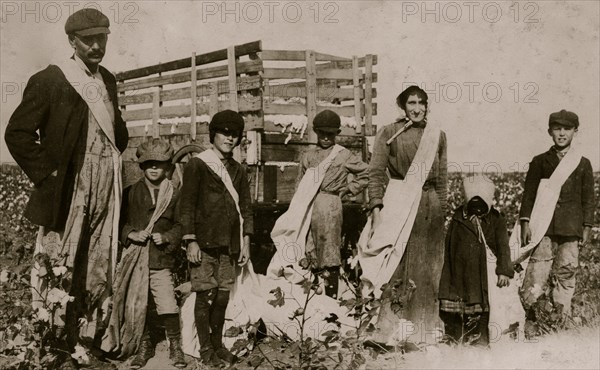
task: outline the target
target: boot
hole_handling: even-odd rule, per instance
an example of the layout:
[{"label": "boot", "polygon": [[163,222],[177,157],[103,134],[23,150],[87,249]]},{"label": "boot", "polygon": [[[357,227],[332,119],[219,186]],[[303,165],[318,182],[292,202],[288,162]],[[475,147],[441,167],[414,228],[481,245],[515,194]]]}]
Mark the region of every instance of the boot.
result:
[{"label": "boot", "polygon": [[173,366],[177,368],[184,368],[188,365],[185,360],[185,356],[182,350],[181,341],[181,337],[176,338],[170,338],[169,341],[170,346],[169,348],[170,358],[173,363]]},{"label": "boot", "polygon": [[154,346],[151,340],[147,326],[144,331],[140,345],[137,352],[132,361],[130,365],[130,369],[138,369],[143,367],[147,362],[150,358],[154,357],[155,353]]},{"label": "boot", "polygon": [[56,367],[53,369],[70,370],[78,370],[79,368],[79,366],[75,360],[71,358],[67,359]]},{"label": "boot", "polygon": [[210,309],[216,297],[217,288],[196,292],[196,298],[194,311],[195,321],[200,347],[200,356],[203,363],[207,366],[215,366],[220,367],[222,364],[221,360],[217,356],[211,342],[210,327]]},{"label": "boot", "polygon": [[448,341],[452,344],[458,344],[462,342],[463,323],[460,315],[456,313],[448,312],[440,310],[440,317],[444,323],[445,330],[445,334]]},{"label": "boot", "polygon": [[489,347],[489,312],[484,312],[480,314],[479,319],[477,323],[477,327],[476,331],[479,335],[478,339],[474,341],[473,345],[476,346],[485,348]]},{"label": "boot", "polygon": [[170,358],[172,361],[174,366],[178,368],[185,368],[186,366],[185,357],[181,345],[181,334],[180,327],[179,314],[175,313],[176,314],[169,314],[161,315],[162,321],[164,325],[166,332],[167,337],[169,341],[169,348]]},{"label": "boot", "polygon": [[526,319],[524,327],[524,334],[526,340],[532,340],[538,336],[539,336],[539,328],[537,323],[537,319],[534,308],[527,308],[526,311]]},{"label": "boot", "polygon": [[222,339],[222,335],[225,318],[225,313],[229,300],[230,292],[227,290],[219,290],[211,308],[210,320],[211,336],[211,342],[217,356],[222,360],[231,365],[237,362],[238,358],[234,355],[223,346]]}]

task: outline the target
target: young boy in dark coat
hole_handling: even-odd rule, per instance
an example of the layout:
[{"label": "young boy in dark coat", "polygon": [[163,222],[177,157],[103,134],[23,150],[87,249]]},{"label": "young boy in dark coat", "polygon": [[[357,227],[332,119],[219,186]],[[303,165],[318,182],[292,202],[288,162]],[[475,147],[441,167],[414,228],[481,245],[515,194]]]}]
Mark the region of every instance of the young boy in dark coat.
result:
[{"label": "young boy in dark coat", "polygon": [[231,110],[225,110],[214,115],[209,125],[210,141],[214,146],[189,161],[184,169],[181,208],[181,217],[190,268],[192,291],[197,292],[194,311],[195,321],[200,347],[200,355],[203,363],[208,366],[223,366],[222,360],[230,364],[236,362],[236,357],[223,346],[222,337],[226,309],[228,305],[231,291],[241,267],[247,264],[249,260],[250,235],[253,231],[253,219],[249,186],[246,169],[233,158],[233,150],[240,142],[243,134],[244,122],[241,115]]},{"label": "young boy in dark coat", "polygon": [[444,264],[441,277],[439,294],[440,304],[440,316],[444,322],[446,335],[458,343],[464,342],[485,346],[489,345],[489,333],[488,329],[490,305],[488,294],[488,280],[492,278],[487,274],[487,248],[496,256],[497,287],[509,286],[509,280],[514,274],[511,261],[506,222],[502,214],[492,207],[495,188],[491,180],[484,176],[477,175],[466,177],[463,181],[465,205],[458,207],[455,211],[446,236]]},{"label": "young boy in dark coat", "polygon": [[[174,291],[175,287],[172,273],[175,263],[175,252],[180,246],[182,229],[176,217],[179,195],[178,190],[162,182],[169,181],[166,176],[171,169],[173,149],[169,143],[158,139],[140,144],[137,151],[138,161],[145,176],[133,185],[125,189],[123,197],[123,211],[125,222],[121,230],[122,243],[127,246],[132,244],[145,245],[149,248],[148,265],[149,271],[149,289],[161,322],[164,326],[170,345],[170,357],[176,367],[181,368],[186,366],[181,345],[179,310]],[[149,334],[149,326],[153,325],[147,314],[146,326],[138,351],[131,364],[131,368],[142,368],[154,354],[154,347]],[[156,208],[168,200],[159,199],[161,184],[163,189],[167,185],[173,190],[168,204],[149,232],[147,228]]]},{"label": "young boy in dark coat", "polygon": [[[590,161],[579,153],[576,148],[572,148],[572,141],[578,131],[579,123],[578,116],[572,112],[562,110],[549,115],[548,132],[555,144],[546,152],[535,156],[530,163],[525,182],[519,217],[521,229],[521,245],[525,246],[532,241],[532,230],[529,223],[536,224],[532,218],[534,206],[545,206],[552,219],[547,227],[540,231],[543,236],[536,246],[531,255],[522,285],[519,292],[523,306],[526,312],[525,335],[530,338],[539,334],[534,306],[542,295],[549,294],[556,309],[565,321],[571,314],[571,301],[575,291],[578,262],[579,248],[589,243],[591,239],[591,230],[594,223],[594,210],[597,205],[594,193],[594,180],[592,167]],[[553,204],[544,203],[536,204],[541,182],[549,181],[546,186],[551,186],[555,172],[559,173],[566,170],[568,177],[560,184],[558,200]],[[571,168],[568,159],[569,155],[576,160]],[[562,163],[568,169],[557,170]]]}]

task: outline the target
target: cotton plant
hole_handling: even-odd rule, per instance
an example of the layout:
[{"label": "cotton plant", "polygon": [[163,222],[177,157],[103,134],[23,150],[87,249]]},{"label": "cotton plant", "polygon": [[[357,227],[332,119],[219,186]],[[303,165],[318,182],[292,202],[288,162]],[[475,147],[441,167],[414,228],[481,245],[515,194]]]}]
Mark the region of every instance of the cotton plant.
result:
[{"label": "cotton plant", "polygon": [[82,346],[78,344],[78,345],[75,346],[75,352],[71,354],[71,357],[76,360],[79,364],[88,364],[90,361],[86,349]]},{"label": "cotton plant", "polygon": [[2,269],[4,270],[0,271],[0,284],[5,283],[9,281],[10,273],[8,270]]},{"label": "cotton plant", "polygon": [[[74,298],[65,289],[69,284],[70,275],[66,266],[61,265],[63,258],[51,259],[47,254],[37,254],[34,258],[38,265],[39,286],[31,286],[30,279],[31,269],[25,269],[13,271],[5,270],[0,271],[0,291],[6,307],[0,307],[5,314],[5,322],[9,323],[0,339],[0,355],[11,356],[17,359],[11,368],[21,368],[42,369],[54,367],[59,359],[61,354],[66,356],[71,355],[58,347],[58,341],[63,323],[60,314],[69,302],[73,302]],[[11,294],[11,292],[21,292],[32,290],[36,299],[32,302],[22,294]],[[76,349],[73,357],[82,364],[86,363],[87,354],[78,353]]]},{"label": "cotton plant", "polygon": [[66,307],[67,303],[74,301],[74,297],[71,296],[63,290],[58,288],[52,288],[48,293],[46,298],[47,302],[51,305],[51,308],[55,308],[57,304],[61,307]]}]

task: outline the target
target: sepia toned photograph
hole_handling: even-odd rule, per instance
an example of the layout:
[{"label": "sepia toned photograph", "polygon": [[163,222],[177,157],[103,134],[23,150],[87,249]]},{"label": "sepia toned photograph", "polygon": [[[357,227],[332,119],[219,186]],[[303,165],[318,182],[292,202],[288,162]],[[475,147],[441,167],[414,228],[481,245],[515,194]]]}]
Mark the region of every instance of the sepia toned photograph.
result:
[{"label": "sepia toned photograph", "polygon": [[45,369],[277,369],[319,370],[414,369],[600,369],[600,2],[590,0],[405,1],[401,0],[214,0],[100,0],[94,1],[0,0],[0,370]]}]

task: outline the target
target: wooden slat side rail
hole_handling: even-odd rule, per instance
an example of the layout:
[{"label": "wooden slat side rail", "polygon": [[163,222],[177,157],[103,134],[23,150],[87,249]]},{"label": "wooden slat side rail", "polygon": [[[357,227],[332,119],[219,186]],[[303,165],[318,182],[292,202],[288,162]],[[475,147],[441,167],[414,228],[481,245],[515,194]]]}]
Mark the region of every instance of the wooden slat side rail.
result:
[{"label": "wooden slat side rail", "polygon": [[[260,128],[263,129],[265,133],[272,133],[282,135],[282,137],[286,138],[290,132],[291,128],[287,128],[283,134],[282,131],[284,127],[280,125],[277,125],[268,118],[264,120],[264,124],[260,123],[260,117],[252,118],[248,114],[245,118],[246,125],[244,129],[250,130],[259,128],[254,124],[261,124]],[[354,128],[346,126],[342,126],[340,135],[345,136],[356,136]],[[295,132],[292,135],[293,137],[300,136]]]},{"label": "wooden slat side rail", "polygon": [[[161,110],[160,103],[160,95],[158,90],[155,90],[153,96],[153,105],[151,110],[152,122],[152,134],[153,138],[158,138],[159,136],[159,130],[160,108]],[[123,112],[126,113],[128,112]]]},{"label": "wooden slat side rail", "polygon": [[[263,50],[261,53],[261,59],[269,61],[305,61],[305,51],[287,50]],[[323,53],[315,52],[315,57],[316,61],[347,61],[350,59],[346,58]]]},{"label": "wooden slat side rail", "polygon": [[191,109],[191,113],[190,138],[192,141],[196,141],[196,128],[197,106],[197,86],[196,63],[196,53],[194,52],[191,59],[191,85],[190,89]]},{"label": "wooden slat side rail", "polygon": [[[217,93],[220,94],[229,93],[229,79],[225,80],[214,81],[207,84],[197,84],[196,95],[199,97],[206,96],[210,96],[214,89],[211,85],[215,84]],[[118,100],[120,106],[151,103],[152,103],[153,92],[126,95],[122,92]],[[160,100],[163,102],[177,100],[188,99],[191,95],[191,87],[181,88],[160,91]],[[257,89],[261,88],[261,81],[260,76],[244,76],[237,78],[237,87],[238,91]]]},{"label": "wooden slat side rail", "polygon": [[264,171],[263,196],[263,201],[268,202],[275,202],[277,199],[277,173],[278,169],[273,166],[265,166]]},{"label": "wooden slat side rail", "polygon": [[266,79],[304,79],[306,73],[304,69],[288,68],[264,68],[263,77]]},{"label": "wooden slat side rail", "polygon": [[372,55],[366,55],[365,76],[365,86],[364,84],[365,92],[365,118],[365,134],[370,136],[374,134],[372,123],[372,117],[375,113],[373,108],[371,92],[373,79],[372,64]]},{"label": "wooden slat side rail", "polygon": [[276,144],[269,144],[263,143],[262,148],[262,158],[264,162],[272,161],[283,162],[294,162],[298,163],[300,161],[302,154],[310,149],[310,146],[305,144],[290,144],[286,145]]},{"label": "wooden slat side rail", "polygon": [[272,92],[270,82],[268,79],[263,79],[263,97],[266,99],[268,99],[272,97]]},{"label": "wooden slat side rail", "polygon": [[[177,125],[173,130],[172,125],[168,124],[164,125],[159,125],[159,134],[162,136],[180,135],[187,136],[190,130],[190,123],[182,123]],[[144,126],[134,126],[132,127],[128,127],[129,136],[130,138],[143,137],[147,136]],[[199,122],[197,125],[197,138],[204,134],[208,134],[208,123]]]},{"label": "wooden slat side rail", "polygon": [[[351,64],[344,67],[338,67],[339,62],[328,62],[326,63],[322,63],[316,64],[316,70],[318,75],[322,71],[326,71],[332,69],[351,69]],[[299,76],[306,73],[306,67],[302,66],[303,67],[271,67],[275,72],[272,73],[286,73],[284,72],[276,72],[280,70],[289,71],[293,71],[288,73]],[[303,78],[302,76],[298,78]]]},{"label": "wooden slat side rail", "polygon": [[[264,78],[272,80],[275,79],[304,79],[304,73],[303,69],[297,68],[290,69],[286,68],[270,68],[266,67],[263,73]],[[353,79],[353,74],[351,69],[337,69],[331,68],[329,69],[318,70],[316,78],[319,79],[327,79],[346,80],[352,83]],[[376,73],[372,73],[372,80],[376,82]],[[361,75],[361,80],[365,79],[365,75]]]},{"label": "wooden slat side rail", "polygon": [[[123,83],[117,86],[119,92],[120,91],[137,90],[156,86],[186,82],[190,81],[190,75],[189,71],[162,76],[154,77],[150,77],[138,80]],[[228,65],[220,66],[197,69],[197,79],[199,80],[222,77],[228,76]],[[236,63],[236,69],[238,74],[244,73],[259,72],[263,69],[261,60],[254,60],[252,61],[240,62]]]},{"label": "wooden slat side rail", "polygon": [[[285,50],[263,50],[261,53],[261,58],[265,61],[305,61],[305,51]],[[344,68],[352,68],[352,59],[316,52],[316,61],[333,61],[337,62],[339,67]],[[359,67],[365,67],[365,58],[363,57],[358,58]],[[373,56],[373,65],[377,65],[378,60],[377,56]]]},{"label": "wooden slat side rail", "polygon": [[[265,101],[263,108],[264,114],[267,115],[279,115],[277,114],[286,115],[305,115],[306,111],[305,106],[298,104],[273,104]],[[338,115],[346,117],[355,117],[355,111],[354,106],[338,106],[316,105],[316,112],[315,114],[327,109],[336,112]],[[359,104],[361,117],[365,115],[365,109],[363,104]],[[374,103],[371,112],[376,113],[376,103]],[[312,120],[309,121],[312,125]]]},{"label": "wooden slat side rail", "polygon": [[[184,117],[190,117],[191,113],[191,105],[161,106],[157,111],[162,119]],[[153,118],[154,110],[154,104],[152,109],[145,109],[127,110],[122,113],[123,118],[126,122],[148,120]],[[244,98],[239,99],[238,106],[240,112],[256,111],[260,111],[262,106],[260,99],[253,97]],[[207,114],[212,116],[211,103],[196,103],[196,114],[199,115]],[[230,108],[230,104],[229,101],[218,101],[218,106],[216,112]],[[217,99],[211,99],[211,102],[215,100]]]},{"label": "wooden slat side rail", "polygon": [[[235,56],[234,46],[228,47],[228,66],[229,88],[229,109],[238,112],[238,96],[236,84],[236,63],[238,60]],[[233,150],[233,157],[236,161],[241,162],[242,160],[242,155],[240,146],[236,146]]]},{"label": "wooden slat side rail", "polygon": [[[159,129],[159,135],[168,137],[181,135],[188,137],[190,130],[190,122],[184,122],[176,125],[170,124],[162,124],[158,125]],[[140,137],[145,137],[152,134],[146,131],[146,127],[143,125],[138,126],[128,126],[129,138]],[[262,123],[261,118],[255,115],[244,115],[245,124],[245,130],[260,125],[262,128]],[[196,122],[197,142],[201,141],[202,135],[206,135],[209,133],[208,126],[208,122]],[[227,110],[227,107],[223,108]]]},{"label": "wooden slat side rail", "polygon": [[[305,77],[306,81],[306,94],[307,92],[306,102],[307,130],[309,140],[316,142],[316,134],[313,129],[313,121],[317,113],[317,80],[316,61],[315,52],[311,50],[306,50],[306,73]],[[265,114],[267,114],[267,107],[264,107]]]},{"label": "wooden slat side rail", "polygon": [[[329,69],[323,70],[318,72],[317,77],[319,79],[329,79],[347,81],[347,85],[353,85],[353,74],[351,69]],[[377,73],[373,73],[372,78],[374,82],[377,80]],[[365,76],[361,74],[360,78],[360,82],[363,83],[365,78]]]},{"label": "wooden slat side rail", "polygon": [[360,106],[361,94],[361,86],[359,81],[360,79],[360,71],[358,65],[358,60],[357,56],[353,56],[353,88],[354,110],[354,116],[356,123],[356,133],[362,133],[361,128],[362,118]]},{"label": "wooden slat side rail", "polygon": [[324,53],[316,52],[314,52],[316,61],[350,61],[350,58],[342,57]]},{"label": "wooden slat side rail", "polygon": [[317,74],[317,78],[320,79],[340,79],[353,80],[353,73],[351,69],[338,69],[330,68],[332,69],[327,69],[318,71]]},{"label": "wooden slat side rail", "polygon": [[[338,68],[345,68],[347,69],[352,68],[352,62],[353,61],[350,60],[346,61],[337,61],[336,63]],[[366,57],[362,57],[358,58],[358,68],[362,68],[366,66]],[[372,55],[372,65],[377,65],[378,61],[378,59],[377,55]]]},{"label": "wooden slat side rail", "polygon": [[[263,154],[262,156],[263,162],[294,162],[298,163],[303,153],[307,152],[311,147],[311,145],[306,143],[300,144],[290,144],[286,145],[276,144],[262,144]],[[352,147],[347,148],[354,153],[360,155],[360,148]],[[293,184],[295,179],[293,179],[291,184]]]},{"label": "wooden slat side rail", "polygon": [[[190,57],[181,59],[159,64],[122,72],[116,74],[117,80],[125,80],[143,77],[155,74],[191,67]],[[227,48],[202,54],[196,56],[196,65],[201,65],[221,61],[227,59]],[[262,51],[261,40],[248,43],[235,46],[235,55],[238,57]]]},{"label": "wooden slat side rail", "polygon": [[305,51],[287,50],[263,50],[260,54],[260,58],[264,61],[305,61]]},{"label": "wooden slat side rail", "polygon": [[236,66],[237,62],[235,55],[234,47],[232,46],[228,48],[228,65],[229,87],[229,101],[230,105],[229,109],[236,111],[238,111],[238,107],[237,82],[236,76],[237,74]]},{"label": "wooden slat side rail", "polygon": [[[264,97],[270,99],[299,97],[304,98],[306,97],[306,91],[304,82],[276,85],[267,85],[265,81],[265,88]],[[323,80],[317,82],[317,98],[320,100],[329,100],[338,99],[341,101],[354,100],[354,88],[343,88],[335,87],[336,83],[333,81],[326,82]],[[359,98],[364,100],[364,94],[363,89],[359,89]],[[375,88],[372,88],[372,95],[373,99],[377,96],[377,92]]]},{"label": "wooden slat side rail", "polygon": [[[338,99],[342,101],[347,100],[354,100],[354,93],[352,89],[343,89],[337,88],[332,84],[317,84],[317,99],[327,100]],[[264,96],[270,99],[299,97],[304,98],[306,97],[306,91],[305,86],[289,87],[282,85],[269,86],[269,93],[265,90]],[[362,91],[358,91],[361,99],[363,95]]]},{"label": "wooden slat side rail", "polygon": [[[211,88],[210,89],[211,93],[209,99],[209,113],[208,113],[211,118],[219,111],[218,90],[217,84],[215,82],[211,82],[213,83],[210,83]],[[229,90],[229,86],[227,89]]]},{"label": "wooden slat side rail", "polygon": [[[319,87],[323,86],[328,87],[333,82],[339,87],[353,86],[353,80],[339,80],[333,81],[321,80],[317,80],[317,86]],[[305,81],[288,82],[280,84],[277,84],[275,79],[274,83],[272,80],[272,86],[283,86],[291,88],[296,87],[301,88],[305,88]]]},{"label": "wooden slat side rail", "polygon": [[[305,134],[302,138],[300,136],[296,135],[286,144],[287,135],[283,135],[278,133],[274,133],[264,132],[262,142],[264,144],[279,144],[283,145],[302,144],[314,144],[314,142],[311,142]],[[349,136],[340,134],[336,138],[336,143],[337,143],[346,147],[361,148],[362,144],[362,138],[359,136]]]}]

